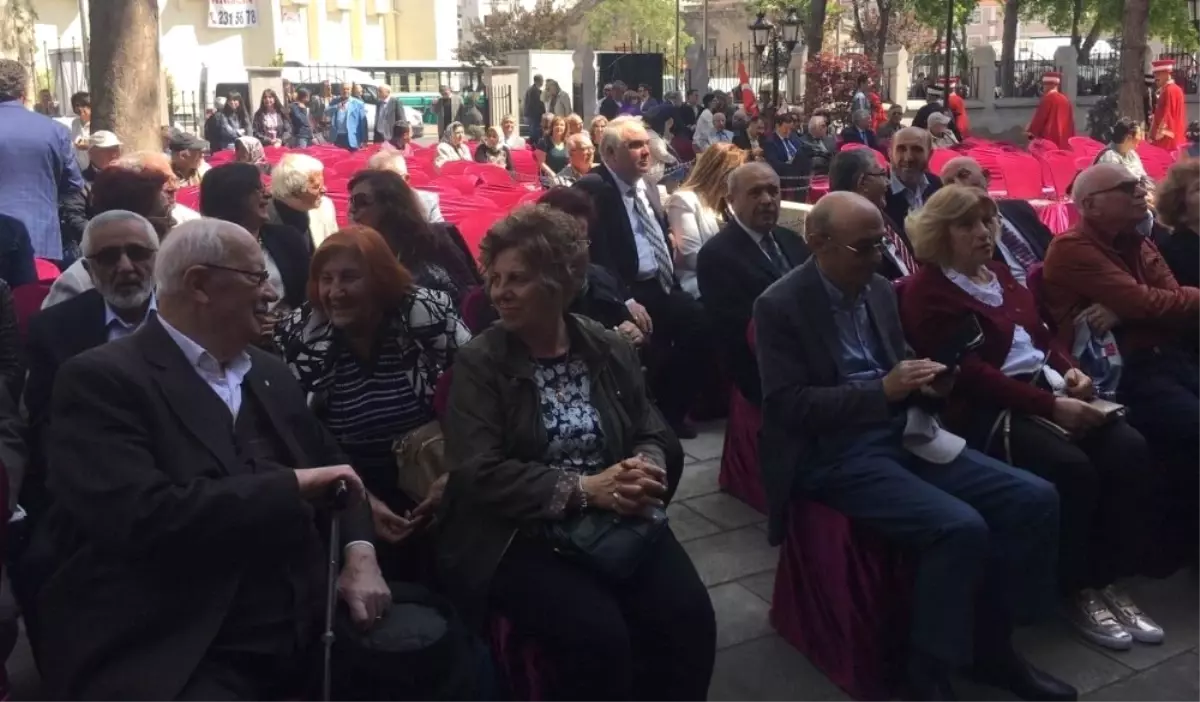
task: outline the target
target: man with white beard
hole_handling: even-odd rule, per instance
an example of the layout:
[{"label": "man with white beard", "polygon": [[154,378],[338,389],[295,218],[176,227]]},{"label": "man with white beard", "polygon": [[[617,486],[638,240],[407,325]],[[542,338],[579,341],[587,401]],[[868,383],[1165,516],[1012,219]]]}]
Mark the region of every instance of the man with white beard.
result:
[{"label": "man with white beard", "polygon": [[30,424],[30,468],[21,491],[21,503],[33,519],[39,518],[44,499],[44,438],[49,425],[51,396],[56,375],[61,365],[79,353],[132,333],[144,323],[155,310],[154,283],[154,264],[159,245],[159,238],[150,220],[126,210],[111,210],[98,215],[89,222],[81,240],[82,262],[94,287],[44,310],[31,319],[28,336],[29,371],[24,397]]}]

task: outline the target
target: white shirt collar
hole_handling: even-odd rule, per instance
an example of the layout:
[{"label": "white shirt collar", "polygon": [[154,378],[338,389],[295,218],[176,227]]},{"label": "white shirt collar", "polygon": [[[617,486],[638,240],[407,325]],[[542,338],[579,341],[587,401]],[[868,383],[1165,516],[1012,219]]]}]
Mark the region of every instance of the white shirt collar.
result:
[{"label": "white shirt collar", "polygon": [[130,324],[120,317],[116,311],[106,299],[105,304],[105,329],[111,329],[115,324],[129,331],[137,329],[151,317],[151,312],[156,312],[157,308],[156,303],[156,297],[153,293],[149,300],[149,304],[145,315],[142,321],[137,324]]},{"label": "white shirt collar", "polygon": [[903,182],[898,179],[893,169],[890,179],[891,191],[894,195],[906,191],[918,196],[921,196],[929,186],[929,181],[927,176],[923,174],[917,189],[913,190],[908,188]]},{"label": "white shirt collar", "polygon": [[158,320],[164,329],[180,348],[190,365],[203,375],[207,374],[228,372],[238,379],[244,378],[251,368],[251,358],[244,350],[227,365],[223,365],[203,347],[174,327],[163,317],[159,315]]},{"label": "white shirt collar", "polygon": [[730,209],[729,214],[738,225],[740,227],[746,232],[747,232],[756,245],[761,246],[762,241],[766,235],[753,229],[745,224],[737,215],[737,214]]},{"label": "white shirt collar", "polygon": [[632,188],[636,189],[637,193],[641,194],[645,192],[645,182],[640,177],[635,184],[627,183],[621,178],[610,168],[609,172],[617,186],[622,197],[628,197],[629,190]]}]

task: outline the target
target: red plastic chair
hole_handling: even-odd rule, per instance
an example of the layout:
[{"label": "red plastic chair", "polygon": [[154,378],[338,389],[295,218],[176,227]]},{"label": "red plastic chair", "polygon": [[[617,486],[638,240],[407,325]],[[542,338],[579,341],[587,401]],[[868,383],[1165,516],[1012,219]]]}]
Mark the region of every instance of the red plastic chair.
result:
[{"label": "red plastic chair", "polygon": [[473,167],[467,169],[465,174],[476,176],[482,184],[498,187],[512,188],[515,183],[512,175],[505,168],[492,164],[473,164]]},{"label": "red plastic chair", "polygon": [[476,164],[472,161],[455,160],[457,161],[447,161],[443,163],[438,173],[441,177],[461,175],[466,173],[468,168]]},{"label": "red plastic chair", "polygon": [[1008,199],[1040,200],[1045,198],[1042,180],[1041,165],[1035,158],[1027,154],[1009,153],[997,155],[996,160],[997,166],[1004,178]]},{"label": "red plastic chair", "polygon": [[[762,513],[767,513],[768,507],[759,464],[758,435],[762,421],[761,410],[746,399],[740,392],[735,384],[731,384],[727,425],[718,479],[721,490],[737,498]],[[754,324],[752,320],[748,326],[746,336],[751,349],[755,348]]]},{"label": "red plastic chair", "polygon": [[1035,138],[1029,145],[1029,152],[1035,156],[1049,151],[1056,150],[1059,148],[1057,144],[1047,139],[1041,138]]},{"label": "red plastic chair", "polygon": [[1105,145],[1098,141],[1089,137],[1079,136],[1068,138],[1070,150],[1080,156],[1088,156],[1093,157],[1106,147]]},{"label": "red plastic chair", "polygon": [[53,283],[61,274],[60,268],[51,261],[41,258],[35,258],[35,270],[38,282]]},{"label": "red plastic chair", "polygon": [[351,178],[360,171],[366,169],[366,160],[360,158],[356,157],[340,161],[326,167],[326,172],[338,177]]},{"label": "red plastic chair", "polygon": [[514,170],[518,174],[527,178],[536,179],[539,175],[539,169],[536,160],[532,151],[522,150],[515,150],[511,152]]},{"label": "red plastic chair", "polygon": [[491,188],[484,186],[479,189],[478,195],[492,202],[504,212],[508,212],[521,204],[528,194],[528,191],[521,189],[501,189]]},{"label": "red plastic chair", "polygon": [[1174,161],[1174,154],[1166,150],[1144,141],[1135,149],[1142,161],[1148,177],[1156,181],[1165,178],[1167,172]]},{"label": "red plastic chair", "polygon": [[51,288],[51,282],[39,281],[19,286],[12,290],[14,309],[20,337],[23,345],[27,337],[28,325],[33,316],[40,312],[41,307]]}]

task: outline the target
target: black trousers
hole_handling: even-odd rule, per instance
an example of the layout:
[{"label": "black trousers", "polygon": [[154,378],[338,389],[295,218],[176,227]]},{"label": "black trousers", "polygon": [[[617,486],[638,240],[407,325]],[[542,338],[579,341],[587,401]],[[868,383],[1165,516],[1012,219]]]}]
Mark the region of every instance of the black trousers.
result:
[{"label": "black trousers", "polygon": [[321,695],[322,648],[317,645],[308,647],[294,658],[286,659],[274,656],[236,652],[210,651],[201,661],[176,699],[188,701],[210,701],[316,699]]},{"label": "black trousers", "polygon": [[553,688],[547,698],[561,700],[706,700],[715,657],[715,619],[709,596],[686,553],[669,531],[652,547],[639,571],[628,582],[606,584],[589,571],[557,555],[543,542],[517,535],[494,573],[491,588],[491,606],[511,620],[517,632],[533,637],[551,662]]},{"label": "black trousers", "polygon": [[711,366],[713,358],[707,322],[702,306],[677,286],[669,293],[664,292],[656,281],[642,281],[633,286],[634,298],[648,310],[653,322],[653,332],[650,338],[652,353],[656,360],[652,365],[649,381],[656,403],[669,424],[676,425],[684,420],[702,385],[700,380]]},{"label": "black trousers", "polygon": [[1025,415],[1013,415],[1009,437],[1010,460],[999,432],[989,448],[991,455],[1037,475],[1054,484],[1059,495],[1060,509],[1058,578],[1061,593],[1068,596],[1084,588],[1104,587],[1118,578],[1141,573],[1147,553],[1154,550],[1156,537],[1160,534],[1164,492],[1164,472],[1152,457],[1143,435],[1121,418],[1072,441]]}]

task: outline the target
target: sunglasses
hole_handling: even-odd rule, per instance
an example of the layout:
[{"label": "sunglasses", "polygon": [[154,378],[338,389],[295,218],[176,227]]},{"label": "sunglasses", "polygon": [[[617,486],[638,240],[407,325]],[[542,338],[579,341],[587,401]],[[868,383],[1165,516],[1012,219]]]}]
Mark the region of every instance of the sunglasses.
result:
[{"label": "sunglasses", "polygon": [[1141,180],[1134,179],[1123,181],[1112,187],[1096,191],[1091,194],[1092,197],[1112,192],[1121,192],[1129,196],[1133,196],[1141,185]]},{"label": "sunglasses", "polygon": [[214,264],[202,264],[207,268],[235,273],[243,275],[247,277],[259,286],[263,285],[269,279],[270,273],[266,269],[254,271],[225,266]]},{"label": "sunglasses", "polygon": [[866,241],[860,241],[852,245],[843,244],[844,248],[852,252],[857,256],[862,257],[866,257],[871,255],[876,252],[882,253],[885,248],[884,238],[880,238]]},{"label": "sunglasses", "polygon": [[112,246],[103,248],[86,257],[102,265],[111,266],[118,264],[123,256],[128,258],[131,263],[139,263],[147,261],[155,254],[155,250],[141,245],[131,244],[123,246]]}]

